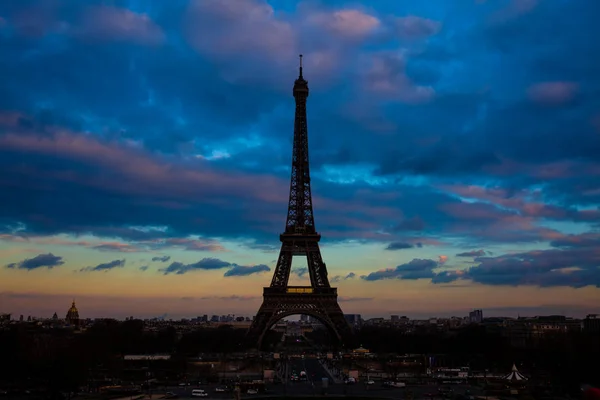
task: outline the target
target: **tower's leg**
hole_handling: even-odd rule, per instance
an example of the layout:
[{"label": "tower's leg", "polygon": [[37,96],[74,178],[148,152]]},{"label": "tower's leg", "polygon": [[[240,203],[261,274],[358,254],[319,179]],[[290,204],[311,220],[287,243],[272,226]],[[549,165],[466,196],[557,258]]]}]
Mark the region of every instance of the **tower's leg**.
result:
[{"label": "tower's leg", "polygon": [[267,301],[265,300],[261,306],[254,319],[248,331],[246,338],[249,345],[256,345],[259,350],[261,349],[263,340],[265,335],[272,325],[270,322],[274,318],[275,312],[267,304],[266,306]]},{"label": "tower's leg", "polygon": [[322,259],[318,242],[314,241],[305,243],[305,251],[307,259],[307,263],[311,278],[311,285],[314,287],[329,287],[328,275],[325,264]]},{"label": "tower's leg", "polygon": [[333,305],[332,304],[327,312],[332,324],[340,339],[341,344],[348,346],[354,346],[355,344],[354,333],[345,318],[339,305],[336,300]]},{"label": "tower's leg", "polygon": [[287,287],[289,279],[291,270],[293,255],[293,243],[283,242],[279,255],[277,263],[271,283],[271,287]]}]

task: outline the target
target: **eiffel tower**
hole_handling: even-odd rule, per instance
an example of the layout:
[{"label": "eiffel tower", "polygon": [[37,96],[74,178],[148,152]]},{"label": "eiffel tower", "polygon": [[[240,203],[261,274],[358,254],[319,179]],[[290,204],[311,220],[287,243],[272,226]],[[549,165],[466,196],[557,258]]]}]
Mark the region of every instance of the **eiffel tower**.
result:
[{"label": "eiffel tower", "polygon": [[[302,55],[300,55],[299,77],[295,81],[293,89],[296,104],[290,190],[287,218],[285,232],[280,235],[281,248],[271,284],[263,289],[263,302],[248,332],[248,338],[261,347],[265,334],[276,322],[289,315],[302,314],[311,316],[323,323],[340,343],[348,343],[352,337],[352,332],[337,301],[337,289],[330,286],[326,266],[322,259],[319,246],[321,236],[315,229],[310,181],[306,105],[309,92],[308,83],[303,77]],[[293,256],[306,256],[311,286],[288,286]]]}]

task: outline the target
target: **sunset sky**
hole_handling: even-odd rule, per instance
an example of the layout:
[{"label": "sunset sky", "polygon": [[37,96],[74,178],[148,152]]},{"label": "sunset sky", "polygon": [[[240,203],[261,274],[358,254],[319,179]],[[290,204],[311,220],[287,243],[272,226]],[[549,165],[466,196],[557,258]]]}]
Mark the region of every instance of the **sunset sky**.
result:
[{"label": "sunset sky", "polygon": [[[112,1],[4,0],[0,6],[0,311],[41,317],[64,316],[74,297],[82,317],[190,317],[206,314],[254,315],[261,302],[262,288],[270,283],[286,215],[294,115],[293,83],[298,73],[298,53],[304,53],[304,77],[309,81],[308,124],[316,228],[323,236],[321,250],[344,312],[370,317],[398,314],[416,318],[465,314],[474,308],[482,308],[485,316],[559,314],[579,316],[600,311],[600,55],[595,37],[600,37],[600,2],[593,0],[438,0],[316,1],[268,0]],[[296,259],[291,284],[308,284],[305,260]]]}]

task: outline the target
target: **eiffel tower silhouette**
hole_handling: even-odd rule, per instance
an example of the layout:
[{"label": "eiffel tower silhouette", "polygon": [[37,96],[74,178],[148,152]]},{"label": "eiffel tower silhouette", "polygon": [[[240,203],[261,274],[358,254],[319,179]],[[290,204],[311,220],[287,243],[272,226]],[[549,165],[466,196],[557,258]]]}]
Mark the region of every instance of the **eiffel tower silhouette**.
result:
[{"label": "eiffel tower silhouette", "polygon": [[[319,246],[321,236],[315,229],[310,181],[306,104],[309,93],[308,82],[303,78],[302,55],[300,55],[299,77],[295,81],[293,89],[296,104],[290,190],[287,218],[285,232],[280,235],[281,248],[271,284],[263,289],[263,302],[246,336],[261,348],[265,334],[276,322],[289,315],[302,314],[312,316],[325,325],[340,343],[348,343],[353,337],[352,331],[343,314],[337,300],[337,289],[330,286],[326,266],[322,259]],[[288,286],[293,256],[306,256],[308,271],[311,286]]]}]

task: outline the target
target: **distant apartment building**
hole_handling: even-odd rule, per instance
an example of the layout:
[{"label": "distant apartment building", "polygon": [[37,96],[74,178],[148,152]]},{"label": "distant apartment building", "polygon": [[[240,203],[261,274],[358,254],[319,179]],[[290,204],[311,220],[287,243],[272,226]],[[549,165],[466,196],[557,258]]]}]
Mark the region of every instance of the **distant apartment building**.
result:
[{"label": "distant apartment building", "polygon": [[360,314],[344,314],[344,317],[350,326],[354,327],[359,326],[362,324],[362,319]]},{"label": "distant apartment building", "polygon": [[472,323],[478,324],[482,323],[483,319],[483,313],[481,309],[477,309],[469,313],[469,322]]},{"label": "distant apartment building", "polygon": [[586,317],[583,321],[583,329],[585,332],[600,333],[600,315],[598,314],[590,314],[586,316]]},{"label": "distant apartment building", "polygon": [[410,319],[408,317],[404,316],[395,315],[391,315],[390,317],[390,321],[391,325],[396,326],[402,326],[407,325],[410,323]]},{"label": "distant apartment building", "polygon": [[208,322],[209,320],[208,315],[204,314],[206,315],[198,316],[197,315],[196,321],[199,322]]},{"label": "distant apartment building", "polygon": [[367,325],[375,326],[378,325],[383,325],[387,322],[386,321],[384,318],[380,317],[374,317],[376,318],[371,318],[367,320],[364,321],[364,324]]},{"label": "distant apartment building", "polygon": [[515,319],[505,320],[503,324],[504,329],[503,334],[508,337],[512,345],[518,347],[537,347],[540,340],[546,337],[565,334],[570,331],[580,331],[582,324],[580,320],[575,319],[559,315],[553,315],[551,316],[521,317]]},{"label": "distant apartment building", "polygon": [[227,314],[229,315],[221,315],[219,319],[219,322],[227,323],[236,321],[236,319],[235,315],[231,314]]}]

